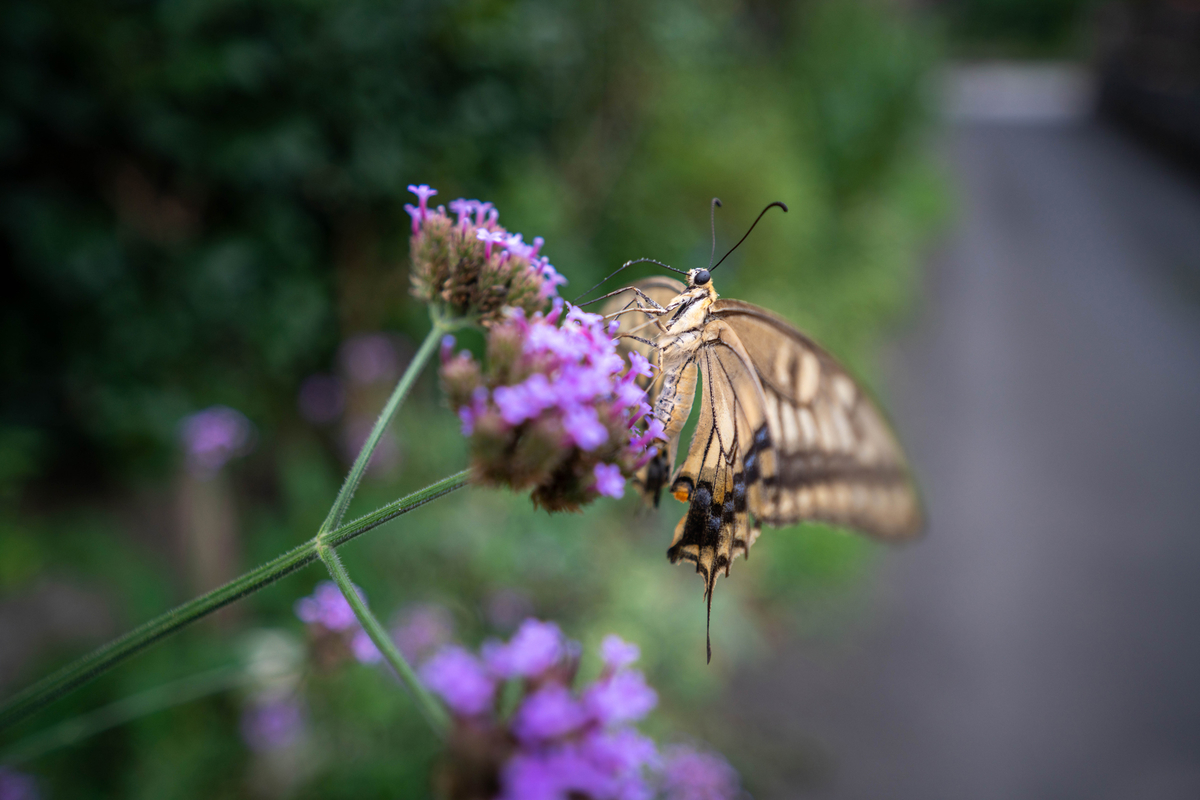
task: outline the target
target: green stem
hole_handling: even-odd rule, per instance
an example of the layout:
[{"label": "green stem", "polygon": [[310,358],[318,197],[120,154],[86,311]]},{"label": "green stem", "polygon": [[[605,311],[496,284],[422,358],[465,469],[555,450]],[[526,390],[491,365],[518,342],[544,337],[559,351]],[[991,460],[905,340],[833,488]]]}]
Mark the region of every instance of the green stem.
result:
[{"label": "green stem", "polygon": [[431,696],[407,661],[399,651],[390,636],[370,611],[353,584],[340,559],[332,548],[322,545],[318,551],[321,559],[352,608],[358,620],[373,642],[415,697],[420,710],[436,733],[445,739],[449,728],[449,718],[444,708]]},{"label": "green stem", "polygon": [[369,464],[371,458],[388,425],[405,399],[415,380],[435,350],[443,335],[452,329],[452,325],[443,321],[435,314],[431,329],[402,376],[380,414],[341,487],[329,512],[318,533],[317,538],[337,527],[341,522]]},{"label": "green stem", "polygon": [[2,760],[4,764],[15,765],[33,760],[58,748],[69,746],[101,732],[147,715],[250,683],[253,678],[245,670],[235,667],[223,667],[159,686],[120,700],[89,713],[72,718],[33,735],[6,749]]},{"label": "green stem", "polygon": [[[100,675],[164,637],[233,602],[270,584],[318,559],[318,541],[313,539],[205,595],[178,606],[50,675],[9,699],[0,709],[0,730],[7,728],[58,698]],[[469,477],[469,471],[462,471],[322,535],[322,546],[336,547],[403,514],[466,485]]]}]

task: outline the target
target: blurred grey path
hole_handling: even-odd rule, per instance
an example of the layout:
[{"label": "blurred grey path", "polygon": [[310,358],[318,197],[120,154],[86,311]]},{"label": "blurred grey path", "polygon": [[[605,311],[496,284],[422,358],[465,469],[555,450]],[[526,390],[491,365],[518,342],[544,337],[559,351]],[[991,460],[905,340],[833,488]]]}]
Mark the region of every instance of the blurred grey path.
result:
[{"label": "blurred grey path", "polygon": [[959,124],[946,135],[946,156],[958,183],[957,221],[930,274],[926,305],[892,360],[889,385],[892,409],[922,475],[932,521],[926,540],[883,556],[882,576],[862,626],[832,641],[794,643],[769,664],[740,677],[730,704],[759,734],[794,744],[798,760],[821,754],[818,779],[801,766],[778,786],[759,787],[759,796],[946,800],[1010,798],[1200,798],[1200,300],[1188,293],[1200,283],[1200,188],[1117,133],[1087,121],[1052,125]]}]

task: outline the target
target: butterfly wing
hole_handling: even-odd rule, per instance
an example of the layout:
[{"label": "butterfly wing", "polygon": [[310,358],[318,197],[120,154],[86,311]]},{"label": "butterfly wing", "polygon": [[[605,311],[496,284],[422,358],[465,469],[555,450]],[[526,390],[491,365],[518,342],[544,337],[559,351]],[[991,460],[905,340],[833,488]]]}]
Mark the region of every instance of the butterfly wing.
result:
[{"label": "butterfly wing", "polygon": [[688,513],[679,521],[668,556],[673,564],[681,560],[693,562],[705,581],[705,594],[711,611],[712,592],[717,577],[723,569],[726,575],[737,553],[747,555],[759,532],[755,509],[767,505],[769,480],[777,471],[767,417],[765,397],[751,361],[732,329],[720,321],[707,323],[702,333],[703,341],[692,356],[701,373],[701,408],[689,450],[671,487],[677,498],[689,502]]},{"label": "butterfly wing", "polygon": [[749,507],[755,519],[774,527],[806,520],[818,520],[855,529],[890,541],[915,537],[924,527],[922,506],[902,451],[887,421],[869,396],[828,353],[781,318],[750,303],[721,298],[712,305],[711,317],[729,327],[740,341],[761,385],[766,420],[775,455],[775,474],[765,476],[761,502]]}]

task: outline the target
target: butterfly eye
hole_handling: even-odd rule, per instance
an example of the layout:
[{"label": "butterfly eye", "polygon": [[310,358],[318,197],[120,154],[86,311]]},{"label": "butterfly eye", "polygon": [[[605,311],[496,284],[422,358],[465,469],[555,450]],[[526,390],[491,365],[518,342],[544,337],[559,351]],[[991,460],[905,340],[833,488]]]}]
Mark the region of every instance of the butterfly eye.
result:
[{"label": "butterfly eye", "polygon": [[694,284],[698,286],[702,286],[708,283],[710,279],[710,272],[706,269],[701,269],[696,271],[693,280]]}]

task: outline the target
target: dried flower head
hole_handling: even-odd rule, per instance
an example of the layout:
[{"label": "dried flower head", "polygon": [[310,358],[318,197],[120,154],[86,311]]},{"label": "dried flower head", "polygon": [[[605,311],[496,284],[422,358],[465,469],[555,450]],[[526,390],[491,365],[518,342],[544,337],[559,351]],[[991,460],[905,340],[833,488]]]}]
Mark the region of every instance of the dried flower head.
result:
[{"label": "dried flower head", "polygon": [[621,497],[628,477],[653,454],[652,435],[645,422],[651,412],[636,378],[650,374],[650,365],[638,353],[631,353],[629,364],[618,355],[613,338],[615,326],[606,327],[601,317],[572,307],[564,316],[561,300],[548,315],[514,310],[488,333],[486,365],[481,367],[468,352],[452,355],[453,340],[448,337],[443,345],[441,374],[451,406],[459,413],[464,435],[469,436],[474,467],[481,482],[531,490],[534,503],[551,511],[574,510],[602,495]]},{"label": "dried flower head", "polygon": [[[655,707],[657,696],[638,671],[629,668],[638,655],[638,648],[610,635],[601,648],[605,666],[596,682],[577,691],[572,689],[580,653],[578,645],[565,639],[556,624],[527,619],[509,642],[485,642],[480,659],[461,647],[446,647],[420,670],[429,687],[442,698],[455,717],[455,726],[438,783],[443,796],[453,799],[487,797],[502,800],[650,800],[658,795],[673,800],[732,800],[737,794],[736,774],[721,757],[688,749],[672,750],[669,759],[662,759],[654,742],[637,731],[634,725]],[[522,694],[510,716],[502,717],[498,711],[499,687],[504,680],[518,681]],[[697,768],[694,775],[685,774],[691,764]]]},{"label": "dried flower head", "polygon": [[412,218],[411,258],[412,258],[412,294],[425,302],[442,306],[449,315],[474,319],[486,327],[501,321],[505,307],[523,309],[528,315],[542,309],[566,281],[539,252],[544,240],[538,237],[526,245],[521,234],[509,232],[497,222],[499,214],[490,203],[461,199],[450,202],[448,207],[458,218],[452,219],[443,207],[429,208],[428,199],[437,192],[426,185],[408,187],[420,200],[417,206],[404,206]]}]

